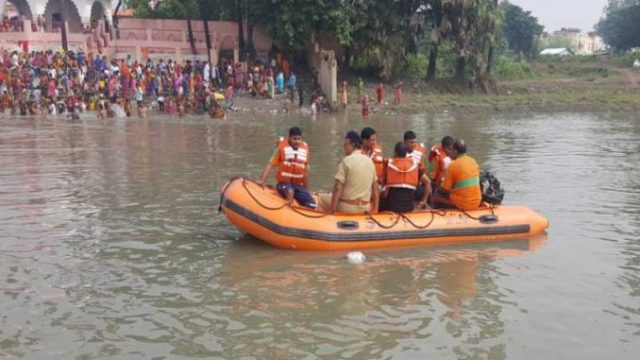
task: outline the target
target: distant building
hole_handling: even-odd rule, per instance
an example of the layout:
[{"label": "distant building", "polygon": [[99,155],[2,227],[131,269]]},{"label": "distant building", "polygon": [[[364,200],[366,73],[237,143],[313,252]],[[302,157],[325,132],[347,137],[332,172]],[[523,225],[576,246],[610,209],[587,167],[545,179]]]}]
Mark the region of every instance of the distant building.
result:
[{"label": "distant building", "polygon": [[556,56],[562,56],[573,55],[574,53],[573,51],[567,48],[549,48],[542,50],[539,55]]},{"label": "distant building", "polygon": [[580,29],[576,28],[561,28],[561,30],[553,32],[552,34],[545,34],[543,38],[548,45],[563,43],[575,50],[575,53],[581,55],[588,55],[598,53],[604,51],[606,48],[602,38],[594,32],[586,33],[588,34],[582,33]]}]

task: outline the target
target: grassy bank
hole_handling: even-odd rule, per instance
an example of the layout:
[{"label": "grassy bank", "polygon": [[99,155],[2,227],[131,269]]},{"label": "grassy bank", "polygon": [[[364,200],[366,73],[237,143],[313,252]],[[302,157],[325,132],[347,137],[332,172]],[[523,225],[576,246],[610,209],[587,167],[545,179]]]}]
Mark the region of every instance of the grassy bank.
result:
[{"label": "grassy bank", "polygon": [[[380,106],[373,104],[375,100],[375,88],[379,82],[374,79],[365,79],[365,92],[371,99],[373,112],[398,113],[412,113],[441,111],[484,112],[618,112],[640,111],[640,71],[634,71],[631,65],[633,60],[614,56],[610,57],[576,57],[563,58],[543,58],[531,64],[526,63],[512,64],[505,68],[497,68],[496,72],[507,79],[499,79],[495,89],[487,94],[477,90],[472,92],[467,86],[443,81],[433,84],[427,84],[423,80],[407,78],[401,79],[404,83],[404,94],[401,104],[392,104],[394,82],[385,84],[385,105]],[[271,100],[255,100],[245,94],[238,97],[239,108],[246,111],[261,112],[279,112],[286,108],[298,109],[294,106],[286,105],[286,95],[282,94]],[[349,85],[349,112],[360,112],[356,87],[358,76],[353,74],[339,74],[339,82],[347,81]],[[311,78],[310,74],[301,73],[299,82],[305,89],[305,105],[309,102]]]},{"label": "grassy bank", "polygon": [[568,58],[543,58],[534,63],[516,79],[499,81],[495,92],[488,94],[480,94],[464,89],[457,91],[445,87],[429,86],[420,81],[406,81],[406,101],[396,108],[400,111],[416,112],[459,109],[463,110],[496,111],[633,111],[640,110],[640,71],[632,71],[631,63],[616,57],[570,57]]}]

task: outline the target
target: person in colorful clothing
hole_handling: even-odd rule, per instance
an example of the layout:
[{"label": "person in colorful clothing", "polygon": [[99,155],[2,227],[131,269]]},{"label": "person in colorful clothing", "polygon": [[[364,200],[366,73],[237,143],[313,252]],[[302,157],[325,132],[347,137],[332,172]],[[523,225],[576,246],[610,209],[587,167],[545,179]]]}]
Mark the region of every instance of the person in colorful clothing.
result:
[{"label": "person in colorful clothing", "polygon": [[452,154],[454,158],[453,162],[450,164],[441,187],[434,195],[434,207],[441,208],[455,208],[463,210],[473,210],[480,207],[482,200],[482,195],[479,178],[480,173],[479,166],[475,160],[467,154],[467,148],[464,140],[458,139],[454,144],[454,149]]}]

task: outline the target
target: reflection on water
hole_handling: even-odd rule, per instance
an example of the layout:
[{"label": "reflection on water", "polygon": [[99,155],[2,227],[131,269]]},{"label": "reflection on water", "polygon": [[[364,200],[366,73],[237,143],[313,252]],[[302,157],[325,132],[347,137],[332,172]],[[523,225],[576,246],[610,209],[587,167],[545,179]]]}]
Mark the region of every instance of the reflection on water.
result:
[{"label": "reflection on water", "polygon": [[[315,119],[273,116],[254,118],[237,114],[232,119],[212,121],[201,118],[133,120],[99,122],[89,117],[75,124],[56,120],[0,117],[0,357],[53,358],[310,358],[577,358],[633,358],[640,346],[640,219],[640,123],[632,116],[563,114],[503,116],[436,114],[405,115],[377,113],[367,120],[343,114]],[[258,176],[271,153],[275,137],[294,125],[301,126],[312,149],[312,187],[328,189],[341,153],[341,136],[348,130],[366,125],[375,127],[387,150],[409,127],[430,145],[446,133],[465,138],[482,167],[495,171],[506,189],[508,203],[528,205],[550,218],[549,237],[502,243],[368,252],[365,264],[348,265],[342,253],[298,253],[269,248],[239,233],[216,211],[219,186],[234,175]]]},{"label": "reflection on water", "polygon": [[[463,343],[455,350],[462,354],[485,353],[483,349],[473,346],[482,340],[495,337],[503,333],[500,303],[502,296],[491,279],[483,276],[483,272],[493,267],[491,263],[504,257],[516,257],[541,247],[546,239],[546,235],[527,240],[457,247],[406,249],[370,253],[366,262],[356,266],[349,264],[341,255],[321,253],[299,253],[265,249],[248,239],[230,248],[224,260],[222,282],[231,290],[228,315],[243,325],[228,346],[230,352],[261,357],[275,354],[279,351],[292,358],[303,355],[320,354],[338,358],[348,357],[367,358],[392,356],[408,342],[439,338],[443,345],[457,338]],[[423,352],[427,349],[409,348],[402,353]],[[433,354],[447,354],[429,350]],[[264,338],[273,338],[265,343]]]}]

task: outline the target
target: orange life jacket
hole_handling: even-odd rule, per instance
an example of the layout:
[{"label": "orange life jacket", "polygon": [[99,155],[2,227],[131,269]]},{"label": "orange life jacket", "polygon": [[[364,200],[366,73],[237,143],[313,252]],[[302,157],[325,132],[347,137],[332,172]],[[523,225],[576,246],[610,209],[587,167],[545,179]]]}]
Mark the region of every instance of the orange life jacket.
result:
[{"label": "orange life jacket", "polygon": [[374,164],[377,178],[378,178],[378,182],[382,182],[384,171],[385,165],[385,161],[382,148],[379,144],[375,144],[369,156]]},{"label": "orange life jacket", "polygon": [[291,146],[287,138],[280,138],[278,145],[279,158],[278,171],[276,174],[277,183],[290,183],[304,186],[306,175],[307,177],[307,168],[309,156],[309,148],[306,142],[303,142],[296,150]]},{"label": "orange life jacket", "polygon": [[422,170],[424,170],[424,165],[423,161],[426,157],[427,150],[426,149],[425,144],[421,143],[415,146],[417,147],[412,151],[407,153],[407,157],[412,159],[414,163],[414,164],[419,165]]},{"label": "orange life jacket", "polygon": [[416,189],[419,182],[419,165],[414,163],[414,161],[410,158],[393,158],[388,160],[386,171],[386,185],[389,187],[402,188],[406,188],[414,190]]},{"label": "orange life jacket", "polygon": [[428,175],[431,180],[434,184],[438,185],[442,184],[445,167],[445,161],[448,156],[440,143],[432,147],[428,159],[429,164],[428,169]]}]

